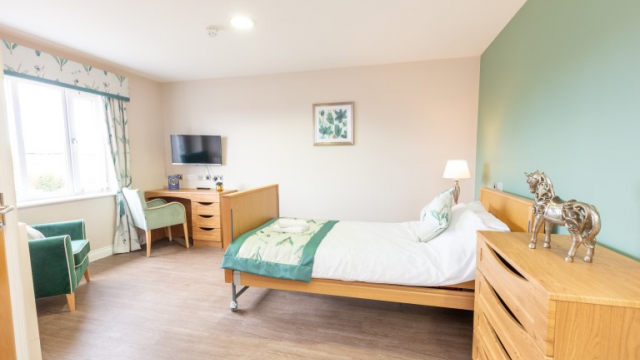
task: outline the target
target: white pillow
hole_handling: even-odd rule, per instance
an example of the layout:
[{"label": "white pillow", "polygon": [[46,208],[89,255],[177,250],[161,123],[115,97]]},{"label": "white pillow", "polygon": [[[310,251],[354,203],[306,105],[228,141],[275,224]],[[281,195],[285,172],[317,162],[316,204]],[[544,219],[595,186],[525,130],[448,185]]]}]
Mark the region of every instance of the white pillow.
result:
[{"label": "white pillow", "polygon": [[476,213],[490,230],[503,231],[510,231],[509,227],[486,210],[479,200],[471,203],[467,204],[467,207]]},{"label": "white pillow", "polygon": [[26,230],[29,241],[30,240],[42,239],[46,237],[39,231],[30,226],[26,226]]},{"label": "white pillow", "polygon": [[453,188],[449,188],[440,194],[426,206],[422,210],[420,216],[420,223],[417,231],[418,241],[421,242],[427,242],[437,236],[448,227],[451,219],[451,212],[453,200]]},{"label": "white pillow", "polygon": [[489,227],[486,225],[478,214],[464,204],[455,206],[452,211],[451,221],[448,228],[447,227],[446,232],[468,232],[475,235],[475,232],[479,230],[489,230]]}]

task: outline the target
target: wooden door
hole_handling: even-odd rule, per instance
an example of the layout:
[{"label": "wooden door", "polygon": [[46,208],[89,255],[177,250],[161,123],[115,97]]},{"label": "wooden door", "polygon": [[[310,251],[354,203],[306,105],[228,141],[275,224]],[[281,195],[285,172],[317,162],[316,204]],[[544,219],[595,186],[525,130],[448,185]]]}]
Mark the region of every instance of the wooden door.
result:
[{"label": "wooden door", "polygon": [[4,229],[0,228],[0,359],[14,360],[16,357],[15,338],[14,334],[12,312],[7,264],[6,257],[5,244]]},{"label": "wooden door", "polygon": [[[2,208],[2,213],[7,212],[5,216],[0,216],[2,223],[0,227],[0,359],[16,359],[16,336],[14,328],[12,306],[10,299],[12,295],[9,288],[9,269],[13,270],[16,267],[8,263],[7,253],[12,261],[15,257],[16,241],[19,235],[18,222],[16,211],[8,212],[8,208]],[[8,131],[8,126],[4,88],[4,74],[0,71],[0,205],[16,205],[16,199],[11,152]],[[2,63],[2,54],[0,50],[0,63]]]}]

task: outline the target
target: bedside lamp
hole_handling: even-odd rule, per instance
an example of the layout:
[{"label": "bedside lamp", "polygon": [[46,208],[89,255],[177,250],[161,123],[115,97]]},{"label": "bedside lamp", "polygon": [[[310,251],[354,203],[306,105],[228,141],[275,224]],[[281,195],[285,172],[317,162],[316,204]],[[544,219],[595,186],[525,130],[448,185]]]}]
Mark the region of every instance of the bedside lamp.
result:
[{"label": "bedside lamp", "polygon": [[446,165],[443,176],[443,178],[448,179],[454,179],[454,194],[453,192],[454,201],[457,205],[460,188],[458,183],[460,179],[466,179],[470,178],[470,174],[466,160],[449,160]]}]

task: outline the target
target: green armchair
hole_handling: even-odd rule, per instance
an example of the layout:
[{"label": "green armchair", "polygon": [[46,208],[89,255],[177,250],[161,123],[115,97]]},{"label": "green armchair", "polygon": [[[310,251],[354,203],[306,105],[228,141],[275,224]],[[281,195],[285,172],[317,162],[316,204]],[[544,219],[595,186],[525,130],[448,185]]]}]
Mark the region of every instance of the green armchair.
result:
[{"label": "green armchair", "polygon": [[146,201],[139,189],[134,189],[122,188],[122,192],[130,209],[135,227],[139,228],[145,231],[146,235],[146,241],[147,257],[150,257],[151,245],[152,240],[151,235],[151,231],[156,229],[165,228],[168,233],[169,240],[172,241],[171,226],[182,224],[184,232],[186,247],[189,248],[188,222],[184,205],[178,202],[172,202],[168,203],[163,199],[155,199],[150,201]]},{"label": "green armchair", "polygon": [[29,240],[29,246],[35,297],[39,298],[57,295],[66,294],[70,312],[75,311],[75,290],[83,275],[87,282],[90,282],[89,263],[88,255],[90,251],[90,244],[86,237],[84,220],[35,225],[31,226],[43,234],[46,238]]}]

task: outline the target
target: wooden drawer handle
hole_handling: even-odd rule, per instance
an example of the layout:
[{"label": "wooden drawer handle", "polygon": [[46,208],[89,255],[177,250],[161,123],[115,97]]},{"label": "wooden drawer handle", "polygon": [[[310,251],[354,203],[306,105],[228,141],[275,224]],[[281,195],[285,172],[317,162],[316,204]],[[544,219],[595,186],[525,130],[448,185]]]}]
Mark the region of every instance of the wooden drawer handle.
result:
[{"label": "wooden drawer handle", "polygon": [[197,215],[202,218],[208,218],[206,219],[211,218],[215,215]]},{"label": "wooden drawer handle", "polygon": [[478,350],[482,353],[481,355],[481,359],[485,360],[489,359],[489,357],[486,352],[484,348],[480,348],[480,350]]},{"label": "wooden drawer handle", "polygon": [[205,206],[210,206],[215,203],[212,202],[198,202],[198,204]]},{"label": "wooden drawer handle", "polygon": [[522,327],[522,323],[518,320],[514,313],[513,313],[509,307],[500,296],[493,288],[489,286],[488,288],[493,294],[496,297],[500,304],[497,306],[501,306],[503,308],[504,312],[508,314],[514,321]]},{"label": "wooden drawer handle", "polygon": [[499,254],[493,249],[489,248],[490,253],[492,254],[494,258],[504,265],[504,267],[514,275],[515,275],[527,281],[529,281],[519,272],[508,262]]},{"label": "wooden drawer handle", "polygon": [[512,360],[512,357],[508,353],[503,343],[500,339],[492,326],[484,314],[480,314],[481,320],[481,324],[478,329],[482,334],[483,342],[485,346],[489,346],[494,350],[489,352],[489,348],[485,349],[485,355],[486,359],[493,360],[497,358],[508,360]]},{"label": "wooden drawer handle", "polygon": [[213,228],[207,228],[199,227],[200,230],[207,231],[211,231],[215,229]]},{"label": "wooden drawer handle", "polygon": [[495,333],[495,331],[493,328],[489,330],[492,331],[502,351],[501,350],[502,354],[501,355],[505,356],[507,359],[512,360],[512,358],[507,351],[503,343],[500,339]]}]

